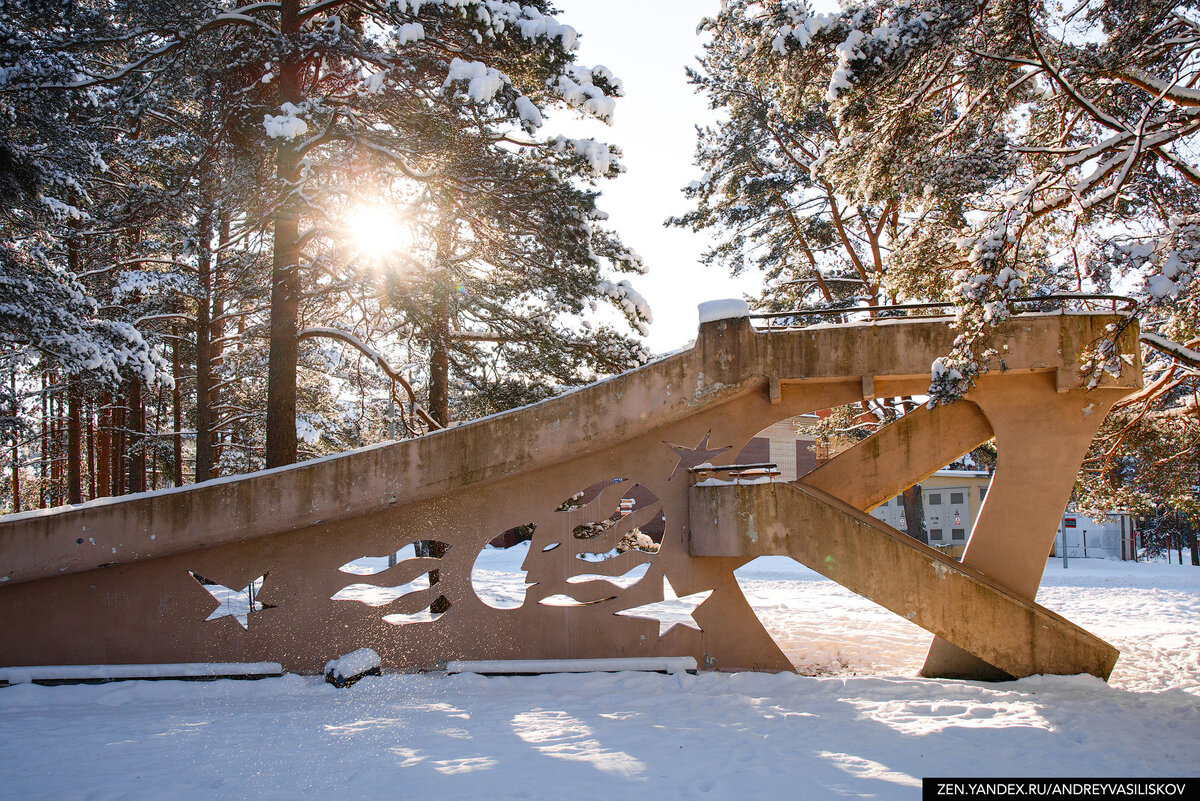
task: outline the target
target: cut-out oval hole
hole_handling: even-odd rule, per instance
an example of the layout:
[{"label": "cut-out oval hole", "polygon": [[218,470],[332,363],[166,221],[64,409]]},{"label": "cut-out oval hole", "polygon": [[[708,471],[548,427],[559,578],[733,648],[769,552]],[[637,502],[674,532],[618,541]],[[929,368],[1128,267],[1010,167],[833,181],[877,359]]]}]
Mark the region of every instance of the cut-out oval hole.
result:
[{"label": "cut-out oval hole", "polygon": [[615,484],[619,484],[629,479],[623,478],[616,478],[608,480],[597,482],[577,492],[565,500],[556,508],[556,512],[568,512],[580,509],[595,500],[604,489]]},{"label": "cut-out oval hole", "polygon": [[[493,608],[509,610],[519,608],[524,604],[527,590],[534,584],[527,582],[523,564],[529,552],[531,539],[537,524],[530,523],[504,532],[481,550],[472,566],[471,581],[474,592],[484,604]],[[509,543],[498,547],[492,543]]]}]

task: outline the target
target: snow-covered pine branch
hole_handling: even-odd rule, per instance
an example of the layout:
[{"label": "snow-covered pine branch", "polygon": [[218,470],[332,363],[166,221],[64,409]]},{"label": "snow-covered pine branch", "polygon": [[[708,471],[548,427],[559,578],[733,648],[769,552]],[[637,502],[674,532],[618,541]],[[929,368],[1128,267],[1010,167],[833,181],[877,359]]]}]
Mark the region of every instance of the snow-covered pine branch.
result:
[{"label": "snow-covered pine branch", "polygon": [[1174,341],[1168,339],[1152,332],[1146,331],[1139,336],[1141,342],[1191,368],[1200,370],[1200,352]]}]

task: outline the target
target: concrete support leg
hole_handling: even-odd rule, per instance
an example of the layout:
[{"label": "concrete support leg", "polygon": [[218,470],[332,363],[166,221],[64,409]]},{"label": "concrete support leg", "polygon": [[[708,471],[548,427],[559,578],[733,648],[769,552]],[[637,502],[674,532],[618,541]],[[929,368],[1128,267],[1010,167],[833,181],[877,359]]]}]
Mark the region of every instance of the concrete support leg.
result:
[{"label": "concrete support leg", "polygon": [[[971,534],[961,563],[978,570],[1018,597],[1033,602],[1061,516],[1067,505],[1079,466],[1096,431],[1112,405],[1128,390],[1057,391],[1054,374],[1038,373],[1021,376],[984,376],[970,396],[986,416],[996,437],[998,463],[988,494]],[[993,680],[1005,677],[1005,673],[941,639],[935,637],[920,674],[924,676]]]},{"label": "concrete support leg", "polygon": [[780,482],[765,484],[726,484],[694,486],[689,489],[690,553],[703,557],[745,557],[785,553],[817,572],[998,666],[1010,675],[1090,673],[1106,680],[1118,656],[1115,648],[1052,612],[1013,595],[978,571],[965,566],[834,497],[814,489]]},{"label": "concrete support leg", "polygon": [[992,431],[986,418],[975,404],[966,401],[931,409],[923,407],[909,413],[863,440],[803,477],[802,483],[834,496],[858,509],[868,510],[901,492],[992,437]]}]

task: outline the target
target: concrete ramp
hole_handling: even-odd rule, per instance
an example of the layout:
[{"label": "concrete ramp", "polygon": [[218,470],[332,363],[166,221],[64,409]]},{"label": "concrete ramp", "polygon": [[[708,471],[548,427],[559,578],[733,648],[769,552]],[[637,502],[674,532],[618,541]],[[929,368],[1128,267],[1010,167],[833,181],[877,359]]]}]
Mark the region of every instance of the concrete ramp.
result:
[{"label": "concrete ramp", "polygon": [[1013,677],[1041,674],[1089,673],[1107,680],[1119,653],[1114,647],[1043,607],[1019,597],[988,578],[983,572],[963,565],[817,488],[781,482],[745,483],[721,482],[710,479],[689,488],[690,553],[694,557],[754,557],[762,555],[787,555],[836,582],[898,614]]}]

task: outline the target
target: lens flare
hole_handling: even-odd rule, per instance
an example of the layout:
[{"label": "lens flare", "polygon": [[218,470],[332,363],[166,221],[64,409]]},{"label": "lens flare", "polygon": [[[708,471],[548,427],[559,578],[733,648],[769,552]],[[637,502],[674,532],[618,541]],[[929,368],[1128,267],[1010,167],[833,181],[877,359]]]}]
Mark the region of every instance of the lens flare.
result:
[{"label": "lens flare", "polygon": [[346,220],[346,231],[350,241],[356,252],[373,261],[382,262],[410,248],[412,243],[411,232],[400,216],[385,206],[370,204],[361,204],[352,208]]}]

